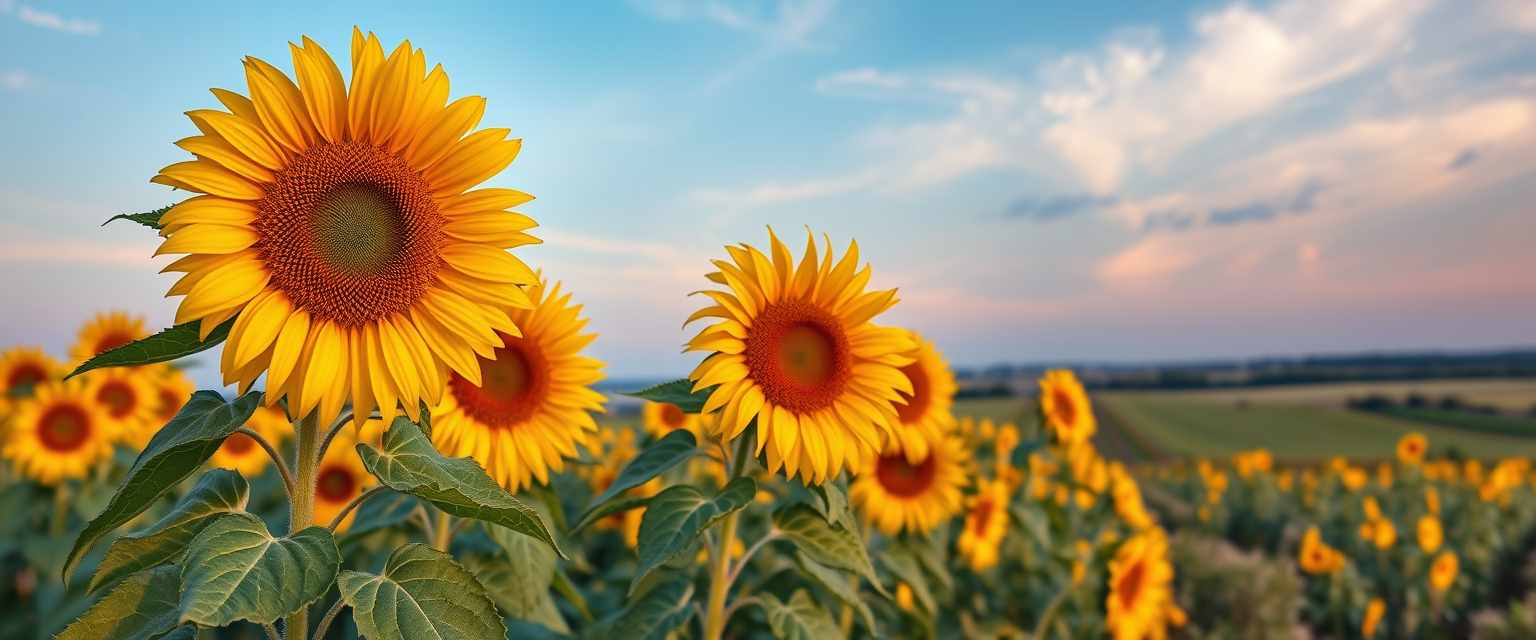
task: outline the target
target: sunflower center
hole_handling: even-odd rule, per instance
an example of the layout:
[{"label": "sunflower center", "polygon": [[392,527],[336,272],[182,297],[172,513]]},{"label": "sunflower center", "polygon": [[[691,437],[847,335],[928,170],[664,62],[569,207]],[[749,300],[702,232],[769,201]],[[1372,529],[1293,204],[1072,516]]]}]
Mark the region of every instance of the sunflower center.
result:
[{"label": "sunflower center", "polygon": [[663,424],[669,428],[675,429],[681,427],[685,424],[687,415],[681,408],[674,404],[666,403],[661,406],[660,411],[660,417]]},{"label": "sunflower center", "polygon": [[159,406],[156,412],[158,418],[168,421],[173,418],[179,411],[182,405],[182,398],[175,392],[169,389],[163,389],[158,392]]},{"label": "sunflower center", "polygon": [[284,292],[301,309],[344,326],[357,326],[409,310],[433,283],[439,262],[442,217],[426,181],[400,158],[366,143],[322,145],[305,152],[279,173],[257,205],[259,213],[254,225],[261,239],[256,246],[271,274],[273,285]]},{"label": "sunflower center", "polygon": [[333,466],[322,469],[316,479],[316,495],[328,502],[343,503],[352,498],[358,486],[354,477],[346,468]]},{"label": "sunflower center", "polygon": [[505,346],[496,350],[494,360],[479,359],[483,383],[479,387],[454,373],[449,387],[466,412],[482,424],[497,428],[512,428],[528,420],[541,405],[549,386],[548,364],[541,351],[532,343],[525,339],[501,334]]},{"label": "sunflower center", "polygon": [[129,333],[121,332],[112,332],[102,335],[96,344],[95,353],[98,355],[105,352],[131,343],[135,341],[135,336]]},{"label": "sunflower center", "polygon": [[254,440],[248,436],[242,433],[235,433],[226,438],[222,446],[226,452],[239,456],[243,455],[251,451],[257,446]]},{"label": "sunflower center", "polygon": [[108,409],[109,415],[115,419],[121,419],[131,414],[137,406],[137,396],[132,388],[125,382],[118,380],[114,380],[104,383],[97,392],[97,400]]},{"label": "sunflower center", "polygon": [[914,497],[922,494],[933,485],[937,469],[936,456],[932,454],[916,465],[909,463],[905,455],[899,453],[881,456],[877,462],[876,476],[881,486],[889,493],[895,496],[906,498]]},{"label": "sunflower center", "polygon": [[1058,418],[1061,426],[1070,427],[1076,424],[1077,411],[1072,396],[1063,390],[1057,389],[1052,391],[1053,406],[1054,412]]},{"label": "sunflower center", "polygon": [[25,363],[17,366],[11,373],[6,382],[6,393],[11,399],[30,395],[35,386],[47,378],[48,372],[38,365],[31,363]]},{"label": "sunflower center", "polygon": [[978,534],[984,534],[987,529],[993,514],[993,501],[989,498],[980,498],[973,508],[971,514],[971,518],[972,530]]},{"label": "sunflower center", "polygon": [[852,373],[851,352],[846,335],[836,318],[824,310],[799,300],[786,300],[768,305],[755,320],[746,340],[745,351],[748,368],[770,402],[801,413],[828,408],[841,395]]},{"label": "sunflower center", "polygon": [[895,405],[900,420],[905,424],[917,423],[925,414],[931,401],[930,380],[920,362],[915,362],[900,369],[901,373],[911,382],[913,389],[913,394],[909,395],[904,392],[897,391],[906,403]]},{"label": "sunflower center", "polygon": [[56,405],[46,410],[41,416],[37,431],[39,440],[44,447],[52,451],[65,453],[78,450],[90,437],[92,429],[89,415],[79,407],[68,405]]},{"label": "sunflower center", "polygon": [[1138,560],[1122,575],[1115,588],[1123,608],[1130,609],[1136,604],[1142,585],[1145,572],[1145,563]]}]

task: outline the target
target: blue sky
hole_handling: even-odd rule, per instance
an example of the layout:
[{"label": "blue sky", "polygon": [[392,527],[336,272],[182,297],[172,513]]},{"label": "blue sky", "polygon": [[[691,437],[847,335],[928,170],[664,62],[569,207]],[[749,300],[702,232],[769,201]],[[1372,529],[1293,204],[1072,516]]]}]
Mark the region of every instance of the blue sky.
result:
[{"label": "blue sky", "polygon": [[687,297],[726,242],[766,242],[766,224],[799,241],[805,224],[843,244],[857,237],[881,287],[900,287],[904,302],[884,318],[928,333],[957,365],[1048,359],[1139,360],[1366,349],[1482,347],[1536,342],[1536,254],[1536,5],[1527,1],[1341,0],[1330,2],[989,3],[675,2],[411,5],[278,3],[92,3],[0,0],[0,261],[5,268],[0,344],[36,343],[62,355],[76,327],[97,309],[128,308],[164,327],[174,314],[152,235],[127,225],[96,226],[112,213],[153,209],[177,198],[147,178],[184,155],[170,143],[195,131],[182,112],[216,105],[207,87],[243,90],[240,57],[252,54],[289,69],[287,42],[310,34],[343,61],[352,24],[376,31],[389,44],[406,37],[449,71],[455,95],[482,94],[490,101],[482,126],[507,126],[526,141],[516,164],[491,182],[538,195],[524,211],[539,220],[546,243],[521,254],[577,293],[601,336],[592,348],[617,377],[683,373],[695,358],[679,354],[681,320],[700,303]]}]

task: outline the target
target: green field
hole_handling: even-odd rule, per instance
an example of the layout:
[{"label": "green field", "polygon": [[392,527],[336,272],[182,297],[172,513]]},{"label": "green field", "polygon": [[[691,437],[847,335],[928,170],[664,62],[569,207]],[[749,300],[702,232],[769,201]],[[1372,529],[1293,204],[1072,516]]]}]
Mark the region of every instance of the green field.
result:
[{"label": "green field", "polygon": [[1311,384],[1194,391],[1166,392],[1170,395],[1227,403],[1242,401],[1269,404],[1302,404],[1341,407],[1351,398],[1372,394],[1386,395],[1400,401],[1408,395],[1415,393],[1437,400],[1447,395],[1456,395],[1468,404],[1494,406],[1505,412],[1526,413],[1536,406],[1536,379],[1500,379],[1492,378],[1387,382]]}]

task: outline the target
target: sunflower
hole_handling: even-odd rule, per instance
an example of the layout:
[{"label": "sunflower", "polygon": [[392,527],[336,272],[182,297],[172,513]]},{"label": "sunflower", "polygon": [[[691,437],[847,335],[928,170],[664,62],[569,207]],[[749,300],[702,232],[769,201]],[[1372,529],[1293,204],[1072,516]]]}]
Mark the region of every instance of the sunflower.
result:
[{"label": "sunflower", "polygon": [[1006,484],[999,480],[981,480],[976,494],[968,500],[968,508],[964,522],[964,528],[958,540],[959,551],[965,556],[970,567],[977,571],[984,570],[997,564],[999,547],[1007,529],[1008,489]]},{"label": "sunflower", "polygon": [[108,368],[95,371],[86,376],[92,399],[101,407],[103,415],[107,418],[109,430],[122,441],[131,444],[136,443],[141,433],[153,424],[160,399],[151,379],[151,375],[138,367],[123,368]]},{"label": "sunflower", "polygon": [[895,405],[900,424],[895,430],[898,438],[894,441],[914,465],[925,457],[928,443],[942,439],[946,430],[952,425],[955,419],[950,411],[957,388],[953,375],[942,355],[933,344],[914,332],[908,332],[916,347],[911,354],[913,362],[899,369],[912,386],[912,393],[900,392],[901,400]]},{"label": "sunflower", "polygon": [[900,369],[912,363],[914,344],[906,330],[875,326],[870,320],[897,303],[895,290],[865,292],[872,271],[868,265],[859,270],[857,242],[853,242],[836,266],[829,237],[819,262],[816,241],[808,235],[806,249],[797,268],[790,250],[770,231],[770,257],[748,244],[725,247],[733,260],[715,260],[710,280],[729,289],[702,291],[714,303],[693,313],[686,322],[712,317],[718,319],[689,342],[685,350],[710,353],[690,375],[696,392],[713,388],[702,412],[721,411],[715,431],[727,440],[737,439],[756,418],[756,456],[766,454],[767,470],[817,485],[840,474],[845,466],[856,473],[861,462],[882,451],[900,423],[897,406],[916,391]]},{"label": "sunflower", "polygon": [[[226,438],[210,459],[210,464],[215,467],[231,469],[248,478],[260,474],[271,461],[268,453],[252,438],[242,433],[235,433]],[[290,424],[280,406],[262,406],[255,411],[244,426],[259,434],[273,446],[277,446],[290,429]]]},{"label": "sunflower", "polygon": [[1368,603],[1363,615],[1361,627],[1361,636],[1365,638],[1373,638],[1385,614],[1386,606],[1384,600],[1379,597],[1373,597]]},{"label": "sunflower", "polygon": [[1106,625],[1115,640],[1135,640],[1164,637],[1170,611],[1174,608],[1171,589],[1173,568],[1167,557],[1168,550],[1166,535],[1161,528],[1152,527],[1131,537],[1119,546],[1109,564],[1109,591],[1106,601]]},{"label": "sunflower", "polygon": [[698,435],[700,418],[699,414],[688,414],[675,404],[668,403],[646,402],[642,408],[642,423],[647,432],[656,438],[660,438],[677,429],[683,429]]},{"label": "sunflower", "polygon": [[1316,526],[1312,526],[1304,533],[1302,541],[1298,551],[1298,563],[1304,572],[1315,575],[1330,574],[1342,569],[1344,562],[1344,555],[1323,541],[1319,530]]},{"label": "sunflower", "polygon": [[[599,464],[588,468],[586,475],[589,487],[595,496],[609,488],[622,470],[637,453],[634,431],[628,428],[618,429],[604,429],[598,433],[596,451]],[[645,511],[644,507],[628,510],[605,517],[594,524],[599,529],[617,530],[621,533],[627,545],[632,548],[637,546],[639,527]],[[639,486],[628,490],[625,495],[636,497],[651,497],[664,488],[660,478],[654,478]]]},{"label": "sunflower", "polygon": [[51,381],[37,386],[33,397],[19,404],[11,418],[9,432],[0,454],[11,461],[21,473],[44,484],[54,485],[68,478],[81,478],[100,461],[110,456],[115,435],[103,408],[94,400],[91,385],[79,378],[65,382]]},{"label": "sunflower", "polygon": [[1440,553],[1435,559],[1430,569],[1429,584],[1435,592],[1442,593],[1448,590],[1454,583],[1459,571],[1459,563],[1458,556],[1452,551],[1447,550]]},{"label": "sunflower", "polygon": [[1427,450],[1427,438],[1419,432],[1411,432],[1401,437],[1396,446],[1396,454],[1399,461],[1408,465],[1416,465],[1422,462]]},{"label": "sunflower", "polygon": [[1417,522],[1417,541],[1422,551],[1427,554],[1436,552],[1443,543],[1444,539],[1443,527],[1438,519],[1432,515],[1424,515]]},{"label": "sunflower", "polygon": [[1076,376],[1069,370],[1050,370],[1039,380],[1040,396],[1040,410],[1046,425],[1057,442],[1069,448],[1090,440],[1096,430],[1096,421],[1087,394]]},{"label": "sunflower", "polygon": [[152,377],[151,382],[155,395],[153,418],[136,432],[124,434],[124,441],[135,449],[143,449],[156,432],[172,420],[189,399],[196,387],[178,367],[164,366],[159,375]]},{"label": "sunflower", "polygon": [[22,346],[8,349],[0,353],[0,411],[4,411],[14,403],[31,396],[38,385],[58,378],[64,375],[63,365],[39,348]]},{"label": "sunflower", "polygon": [[919,432],[914,437],[924,439],[922,447],[927,453],[916,463],[911,461],[910,449],[888,450],[881,454],[872,454],[849,489],[849,496],[867,518],[889,536],[903,531],[918,534],[927,533],[962,510],[963,504],[962,490],[968,481],[968,456],[961,440],[956,436],[942,432],[936,435]]},{"label": "sunflower", "polygon": [[521,336],[501,335],[504,345],[480,360],[476,369],[485,371],[483,383],[455,374],[449,375],[448,391],[432,409],[434,442],[446,455],[474,457],[502,486],[514,492],[537,483],[548,483],[550,473],[564,470],[564,459],[577,456],[576,445],[589,446],[598,427],[591,413],[603,411],[604,397],[589,387],[603,378],[601,361],[581,355],[581,350],[595,339],[596,334],[582,332],[588,321],[580,316],[581,306],[572,304],[570,293],[561,294],[559,282],[551,289],[542,281],[528,289],[533,308],[513,310],[511,317],[522,332]]},{"label": "sunflower", "polygon": [[119,311],[98,313],[79,330],[76,343],[70,348],[70,357],[73,362],[78,364],[106,351],[132,343],[149,335],[143,317]]},{"label": "sunflower", "polygon": [[[368,473],[356,451],[358,436],[355,432],[342,430],[331,443],[315,472],[314,517],[313,524],[321,526],[327,526],[345,506],[374,483],[374,477]],[[358,511],[354,510],[336,528],[337,533],[345,531],[356,517]]]},{"label": "sunflower", "polygon": [[1143,530],[1156,525],[1153,517],[1146,507],[1138,484],[1119,461],[1109,463],[1107,470],[1114,509],[1121,521],[1134,530]]},{"label": "sunflower", "polygon": [[470,133],[485,112],[484,98],[468,96],[447,104],[449,82],[440,64],[428,73],[424,53],[403,42],[386,56],[378,37],[353,29],[350,87],[326,51],[308,37],[290,47],[298,84],[269,63],[249,57],[243,61],[251,98],[218,88],[212,91],[228,110],[201,109],[187,113],[202,134],[176,143],[197,158],[165,167],[151,181],[202,194],[177,204],[162,217],[164,241],[156,254],[187,254],[164,269],[184,274],[167,295],[182,296],[175,322],[199,321],[202,336],[233,318],[220,364],[224,380],[247,388],[265,372],[269,405],[285,397],[294,416],[333,420],[349,399],[359,426],[377,406],[387,423],[400,403],[416,419],[420,401],[439,403],[450,372],[476,385],[481,382],[479,363],[519,332],[508,311],[531,306],[521,286],[537,280],[532,270],[504,249],[538,242],[524,232],[536,222],[506,210],[531,200],[529,195],[500,187],[468,191],[510,165],[522,144],[500,128]]}]

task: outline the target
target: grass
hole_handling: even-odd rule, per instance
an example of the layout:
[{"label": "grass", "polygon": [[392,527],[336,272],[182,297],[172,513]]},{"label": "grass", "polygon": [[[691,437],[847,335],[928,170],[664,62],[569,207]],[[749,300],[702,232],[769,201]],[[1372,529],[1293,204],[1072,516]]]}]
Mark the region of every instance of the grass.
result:
[{"label": "grass", "polygon": [[1378,410],[1383,414],[1407,420],[1491,434],[1530,437],[1536,437],[1536,418],[1520,416],[1492,415],[1434,408],[1394,407]]},{"label": "grass", "polygon": [[1446,395],[1457,395],[1469,404],[1494,406],[1508,412],[1526,413],[1536,404],[1536,379],[1490,379],[1470,379],[1294,385],[1249,388],[1168,392],[1172,395],[1229,403],[1240,401],[1267,404],[1305,404],[1329,406],[1343,406],[1348,399],[1369,394],[1382,394],[1401,400],[1411,393],[1418,393],[1436,400]]}]

